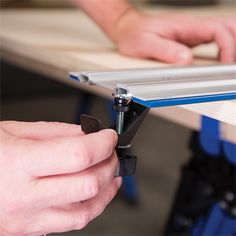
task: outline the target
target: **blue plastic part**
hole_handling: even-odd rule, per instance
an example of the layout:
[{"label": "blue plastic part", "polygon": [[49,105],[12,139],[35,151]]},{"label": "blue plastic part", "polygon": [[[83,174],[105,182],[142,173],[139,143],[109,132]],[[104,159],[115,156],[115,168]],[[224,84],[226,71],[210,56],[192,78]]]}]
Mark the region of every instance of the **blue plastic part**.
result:
[{"label": "blue plastic part", "polygon": [[69,74],[69,79],[74,80],[80,81],[79,78],[80,77],[72,74]]},{"label": "blue plastic part", "polygon": [[218,205],[219,204],[215,204],[212,208],[207,220],[204,228],[202,232],[201,233],[202,236],[217,235],[220,229],[223,222],[225,216],[222,211]]},{"label": "blue plastic part", "polygon": [[200,235],[205,236],[213,235],[216,236],[221,236],[225,235],[230,236],[234,236],[236,233],[236,219],[228,215],[222,210],[218,204],[215,204],[212,209],[206,222],[205,227],[201,233]]},{"label": "blue plastic part", "polygon": [[221,144],[219,130],[219,121],[216,120],[205,116],[202,116],[201,125],[202,126],[201,129],[199,136],[199,141],[202,148],[207,154],[213,156],[211,157],[215,157],[220,154],[221,150]]},{"label": "blue plastic part", "polygon": [[123,177],[122,192],[128,201],[129,200],[135,202],[138,200],[138,187],[136,181],[136,177],[134,176],[125,176]]},{"label": "blue plastic part", "polygon": [[225,100],[229,100],[236,99],[236,93],[227,93],[223,94],[216,94],[212,95],[196,96],[191,97],[175,98],[165,99],[155,100],[151,100],[145,101],[134,97],[131,99],[135,102],[150,108],[160,107],[169,106],[181,105],[188,104],[196,103],[209,102]]},{"label": "blue plastic part", "polygon": [[219,207],[218,203],[215,203],[212,207],[210,212],[207,218],[200,218],[197,222],[193,227],[190,233],[191,236],[200,236],[198,235],[205,236],[234,236],[236,233],[236,219],[228,215]]},{"label": "blue plastic part", "polygon": [[193,236],[197,236],[202,235],[202,232],[206,222],[206,218],[201,218],[198,220],[197,221],[191,229],[190,231],[190,235]]},{"label": "blue plastic part", "polygon": [[[202,125],[201,130],[199,136],[199,141],[202,148],[206,153],[213,157],[218,156],[223,152],[226,159],[230,162],[236,165],[236,145],[232,143],[220,140],[220,135],[219,128],[220,122],[211,118],[202,116]],[[192,235],[197,235],[197,234],[205,236],[211,235],[220,236],[224,235],[231,236],[236,235],[236,219],[230,216],[220,208],[218,204],[215,204],[212,209],[206,221],[205,222],[205,226],[202,228],[203,223],[194,225],[194,227],[192,231]]]},{"label": "blue plastic part", "polygon": [[219,155],[221,151],[223,151],[225,158],[231,163],[235,165],[236,165],[236,145],[230,142],[226,141],[222,141],[220,138],[220,133],[219,128],[220,122],[211,118],[203,116],[202,117],[202,122],[201,120],[202,125],[199,137],[199,141],[202,148],[205,152],[213,157]]},{"label": "blue plastic part", "polygon": [[225,215],[221,224],[221,226],[218,231],[217,234],[219,236],[224,236],[222,235],[229,236],[235,236],[236,232],[236,219],[227,215],[226,216]]},{"label": "blue plastic part", "polygon": [[227,141],[223,141],[223,151],[228,161],[234,165],[236,165],[236,144],[231,143]]}]

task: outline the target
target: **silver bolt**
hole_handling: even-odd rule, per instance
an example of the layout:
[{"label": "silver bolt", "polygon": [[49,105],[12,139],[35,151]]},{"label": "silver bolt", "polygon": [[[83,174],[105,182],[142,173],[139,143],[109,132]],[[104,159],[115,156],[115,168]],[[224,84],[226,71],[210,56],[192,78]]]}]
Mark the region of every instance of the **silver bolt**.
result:
[{"label": "silver bolt", "polygon": [[117,127],[116,125],[116,130],[118,134],[122,134],[124,130],[124,112],[117,112],[116,121]]}]

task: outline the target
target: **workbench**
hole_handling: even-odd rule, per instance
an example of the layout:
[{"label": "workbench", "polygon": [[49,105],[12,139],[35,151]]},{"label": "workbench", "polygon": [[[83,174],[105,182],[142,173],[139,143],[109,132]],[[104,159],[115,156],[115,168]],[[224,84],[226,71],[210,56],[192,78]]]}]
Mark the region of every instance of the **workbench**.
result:
[{"label": "workbench", "polygon": [[[1,58],[5,60],[29,70],[35,71],[64,83],[99,95],[105,97],[111,97],[110,92],[97,86],[82,85],[68,79],[68,72],[72,71],[89,70],[119,69],[159,67],[168,65],[155,61],[132,58],[123,56],[118,53],[112,43],[87,16],[77,9],[49,10],[40,9],[10,10],[1,10],[1,29],[0,34]],[[185,126],[192,129],[197,130],[201,128],[201,116],[204,115],[215,119],[221,121],[220,131],[222,139],[236,143],[236,101],[224,101],[218,102],[204,103],[151,109],[151,113]],[[189,14],[213,16],[217,15],[224,16],[233,16],[235,9],[229,6],[215,6],[211,7],[204,7],[177,9],[178,10],[165,7],[161,7],[156,10],[148,10],[150,14],[171,13],[183,10]],[[193,49],[195,57],[194,64],[217,64],[217,47],[213,44],[201,46]]]}]

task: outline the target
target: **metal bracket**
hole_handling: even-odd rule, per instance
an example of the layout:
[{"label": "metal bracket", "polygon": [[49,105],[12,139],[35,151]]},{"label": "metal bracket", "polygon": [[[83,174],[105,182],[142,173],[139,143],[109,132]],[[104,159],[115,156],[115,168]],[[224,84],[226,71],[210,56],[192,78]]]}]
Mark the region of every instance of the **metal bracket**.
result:
[{"label": "metal bracket", "polygon": [[[121,176],[134,175],[136,170],[137,157],[129,154],[132,140],[141,124],[148,113],[149,108],[143,106],[132,101],[123,100],[119,97],[115,96],[113,108],[117,113],[116,124],[111,127],[118,132],[118,143],[116,149],[119,161],[119,165],[116,172],[115,176]],[[88,133],[97,132],[103,129],[101,121],[94,117],[87,115],[82,114],[81,117],[81,127],[83,132]]]}]

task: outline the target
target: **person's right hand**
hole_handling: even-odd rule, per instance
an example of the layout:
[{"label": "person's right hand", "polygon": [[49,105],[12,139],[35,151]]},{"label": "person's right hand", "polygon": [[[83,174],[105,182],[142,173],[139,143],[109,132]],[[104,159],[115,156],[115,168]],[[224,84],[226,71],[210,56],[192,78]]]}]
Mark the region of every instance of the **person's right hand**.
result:
[{"label": "person's right hand", "polygon": [[193,56],[190,48],[206,43],[215,42],[219,49],[219,60],[224,63],[232,63],[236,61],[236,21],[234,18],[220,17],[200,17],[189,15],[184,13],[178,14],[151,16],[146,15],[131,8],[131,9],[121,16],[109,33],[112,37],[120,52],[125,55],[142,58],[150,58],[169,63],[183,65],[193,63]]},{"label": "person's right hand", "polygon": [[9,122],[0,122],[0,231],[2,236],[9,235],[15,236],[28,235],[41,235],[54,232],[61,232],[79,229],[83,228],[87,223],[100,214],[115,195],[121,183],[121,178],[114,178],[115,171],[117,167],[117,157],[114,151],[117,141],[117,136],[114,130],[105,130],[95,133],[86,135],[81,131],[80,126],[61,123],[38,122],[32,123],[7,121]]}]

